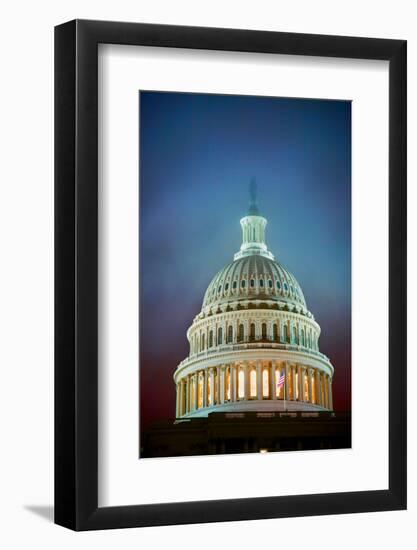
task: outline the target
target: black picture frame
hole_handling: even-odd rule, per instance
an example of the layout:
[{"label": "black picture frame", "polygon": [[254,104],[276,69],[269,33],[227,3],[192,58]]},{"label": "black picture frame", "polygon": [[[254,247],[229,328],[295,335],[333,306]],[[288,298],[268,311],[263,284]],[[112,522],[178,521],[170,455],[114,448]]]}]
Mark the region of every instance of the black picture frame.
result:
[{"label": "black picture frame", "polygon": [[[214,28],[205,28],[97,21],[74,20],[55,27],[55,523],[76,530],[86,530],[269,518],[395,510],[406,509],[406,41]],[[315,494],[109,507],[98,507],[98,313],[98,44],[117,44],[346,58],[385,60],[389,61],[389,488],[385,490],[324,494]]]}]

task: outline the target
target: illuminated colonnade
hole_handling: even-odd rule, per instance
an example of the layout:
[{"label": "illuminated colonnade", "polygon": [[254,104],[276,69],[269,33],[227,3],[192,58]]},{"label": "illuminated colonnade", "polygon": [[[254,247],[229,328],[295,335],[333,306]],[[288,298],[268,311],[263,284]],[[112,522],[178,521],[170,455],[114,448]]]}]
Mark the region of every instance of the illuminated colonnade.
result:
[{"label": "illuminated colonnade", "polygon": [[[194,416],[196,412],[205,412],[201,409],[223,406],[227,410],[226,405],[254,401],[277,400],[313,404],[319,408],[333,410],[331,376],[319,369],[295,363],[274,361],[245,361],[240,363],[226,364],[197,370],[185,376],[177,382],[177,404],[176,417],[183,417],[189,415]],[[284,384],[279,385],[279,381],[283,375]]]}]

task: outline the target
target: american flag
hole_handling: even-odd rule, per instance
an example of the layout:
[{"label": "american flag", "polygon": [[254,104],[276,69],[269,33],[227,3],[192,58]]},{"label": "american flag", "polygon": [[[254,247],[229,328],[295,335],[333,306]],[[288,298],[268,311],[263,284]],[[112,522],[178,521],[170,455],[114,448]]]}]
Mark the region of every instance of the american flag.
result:
[{"label": "american flag", "polygon": [[278,383],[277,381],[277,386],[278,392],[283,385],[284,385],[285,381],[285,372],[283,371],[279,378]]}]

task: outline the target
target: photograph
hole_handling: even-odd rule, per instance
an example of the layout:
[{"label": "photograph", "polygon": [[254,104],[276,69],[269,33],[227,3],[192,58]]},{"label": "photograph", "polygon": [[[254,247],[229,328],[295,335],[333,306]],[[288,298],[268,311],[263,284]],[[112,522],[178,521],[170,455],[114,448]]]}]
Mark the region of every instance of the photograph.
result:
[{"label": "photograph", "polygon": [[288,2],[200,2],[157,0],[150,2],[30,1],[4,3],[1,121],[5,154],[1,162],[2,285],[1,410],[2,423],[0,548],[56,550],[133,550],[155,548],[212,550],[214,545],[250,550],[269,543],[294,550],[359,550],[369,541],[380,550],[392,550],[416,539],[417,501],[417,464],[416,333],[417,284],[417,110],[417,59],[417,20],[412,2],[354,3],[334,9],[328,0]]},{"label": "photograph", "polygon": [[268,97],[140,90],[139,95],[139,411],[139,458],[325,450],[351,448],[351,100]]}]

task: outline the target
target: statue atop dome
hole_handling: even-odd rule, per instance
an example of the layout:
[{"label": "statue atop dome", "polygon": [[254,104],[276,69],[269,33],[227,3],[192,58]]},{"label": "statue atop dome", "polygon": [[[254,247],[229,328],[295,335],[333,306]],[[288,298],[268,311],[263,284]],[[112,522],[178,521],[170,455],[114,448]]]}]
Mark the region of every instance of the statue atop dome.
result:
[{"label": "statue atop dome", "polygon": [[252,178],[250,182],[249,188],[250,200],[250,204],[248,212],[248,215],[260,215],[260,214],[257,203],[257,188],[256,179]]}]

